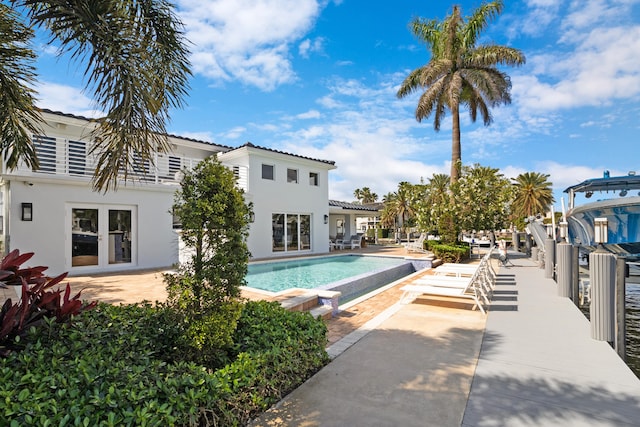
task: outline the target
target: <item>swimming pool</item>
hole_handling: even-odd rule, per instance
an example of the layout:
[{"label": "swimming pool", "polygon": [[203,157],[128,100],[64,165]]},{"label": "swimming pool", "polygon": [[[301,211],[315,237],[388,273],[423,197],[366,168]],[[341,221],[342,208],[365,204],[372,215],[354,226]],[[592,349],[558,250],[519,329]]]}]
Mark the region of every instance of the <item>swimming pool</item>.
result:
[{"label": "swimming pool", "polygon": [[248,287],[273,292],[278,292],[293,288],[335,290],[342,292],[341,301],[354,298],[370,290],[392,282],[417,270],[413,261],[401,258],[354,255],[335,256],[298,259],[294,260],[249,264],[246,280]]}]

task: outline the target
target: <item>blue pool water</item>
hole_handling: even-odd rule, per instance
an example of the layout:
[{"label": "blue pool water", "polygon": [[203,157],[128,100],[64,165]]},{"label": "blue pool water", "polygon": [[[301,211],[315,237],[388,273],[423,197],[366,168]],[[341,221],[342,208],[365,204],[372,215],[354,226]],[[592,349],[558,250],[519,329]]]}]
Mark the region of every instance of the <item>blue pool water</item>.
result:
[{"label": "blue pool water", "polygon": [[311,258],[255,264],[248,265],[248,274],[246,278],[247,286],[272,292],[276,292],[292,288],[298,288],[311,289],[324,287],[329,284],[368,273],[372,273],[407,264],[407,260],[400,258],[378,257],[351,255]]}]

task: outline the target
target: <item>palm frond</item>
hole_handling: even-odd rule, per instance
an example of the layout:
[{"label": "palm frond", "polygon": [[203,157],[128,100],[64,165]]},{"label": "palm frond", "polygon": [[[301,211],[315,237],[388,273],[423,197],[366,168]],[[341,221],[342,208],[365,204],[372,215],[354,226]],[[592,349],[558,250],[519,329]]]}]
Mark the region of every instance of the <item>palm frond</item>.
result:
[{"label": "palm frond", "polygon": [[31,135],[40,133],[41,118],[35,105],[36,92],[31,85],[35,82],[36,75],[35,68],[35,54],[30,45],[34,32],[22,22],[17,14],[3,3],[0,3],[0,152],[8,169],[15,169],[22,160],[29,168],[38,169],[38,161]]},{"label": "palm frond", "polygon": [[94,178],[94,188],[104,191],[117,188],[119,176],[127,177],[134,156],[153,163],[154,150],[162,152],[168,149],[165,126],[169,118],[169,108],[182,106],[188,89],[189,67],[181,23],[173,13],[170,3],[163,0],[146,0],[134,1],[118,0],[106,1],[78,0],[71,2],[63,0],[43,2],[28,0],[21,2],[30,9],[30,17],[34,24],[47,28],[51,32],[52,40],[60,43],[62,51],[85,63],[85,75],[88,89],[92,90],[97,107],[107,114],[93,133],[98,142],[92,149],[99,159]]}]

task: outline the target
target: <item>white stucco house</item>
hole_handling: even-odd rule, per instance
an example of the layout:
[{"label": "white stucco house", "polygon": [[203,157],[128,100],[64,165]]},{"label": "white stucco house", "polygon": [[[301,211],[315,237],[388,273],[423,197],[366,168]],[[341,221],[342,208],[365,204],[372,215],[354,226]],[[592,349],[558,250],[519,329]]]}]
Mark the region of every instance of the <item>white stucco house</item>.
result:
[{"label": "white stucco house", "polygon": [[204,158],[215,155],[236,174],[239,186],[245,190],[246,201],[253,203],[255,218],[251,224],[248,245],[254,259],[328,252],[328,171],[335,168],[334,162],[309,158],[247,144],[234,148],[172,135],[167,136],[172,148],[170,154],[156,154],[155,165],[140,163],[135,181],[122,182],[116,191],[94,192],[91,183],[95,162],[89,154],[93,122],[85,117],[44,110],[42,115],[46,123],[41,134],[33,136],[40,164],[39,170],[22,167],[12,171],[2,169],[0,176],[0,243],[4,254],[14,249],[35,254],[28,264],[49,266],[48,274],[57,274],[66,271],[73,275],[126,270],[168,267],[178,262],[178,232],[174,228],[171,207],[180,169],[193,167]]},{"label": "white stucco house", "polygon": [[254,220],[250,225],[249,235],[247,243],[254,259],[296,255],[325,253],[329,251],[329,238],[328,171],[335,168],[334,162],[309,158],[257,146],[249,143],[218,155],[220,162],[236,170],[249,171],[244,188],[246,201],[253,204]]}]

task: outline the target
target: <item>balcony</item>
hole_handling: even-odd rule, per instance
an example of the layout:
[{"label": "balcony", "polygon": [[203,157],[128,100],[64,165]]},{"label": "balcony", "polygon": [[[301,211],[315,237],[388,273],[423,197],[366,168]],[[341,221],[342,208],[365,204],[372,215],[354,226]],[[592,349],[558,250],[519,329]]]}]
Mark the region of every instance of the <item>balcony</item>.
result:
[{"label": "balcony", "polygon": [[[38,176],[51,175],[91,179],[94,173],[97,162],[97,156],[89,153],[90,149],[88,141],[77,141],[45,136],[34,136],[34,144],[41,167],[37,170],[33,170],[23,165],[8,173],[14,175]],[[153,164],[149,161],[144,161],[140,158],[133,158],[133,170],[129,171],[129,178],[140,182],[152,184],[178,184],[180,179],[179,172],[184,169],[191,170],[203,159],[193,158],[178,155],[156,153]],[[233,170],[239,187],[247,190],[248,172],[246,167],[225,165]]]}]

